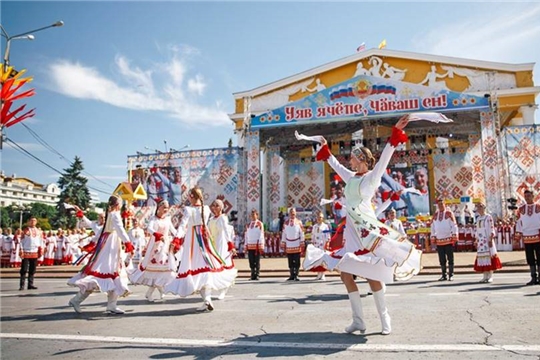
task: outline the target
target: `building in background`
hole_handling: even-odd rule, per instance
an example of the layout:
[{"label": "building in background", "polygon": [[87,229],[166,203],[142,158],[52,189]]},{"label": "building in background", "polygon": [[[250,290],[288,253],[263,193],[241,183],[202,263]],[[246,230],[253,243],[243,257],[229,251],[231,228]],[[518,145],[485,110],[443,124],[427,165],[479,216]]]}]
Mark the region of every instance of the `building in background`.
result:
[{"label": "building in background", "polygon": [[0,206],[4,207],[12,205],[28,205],[34,203],[40,203],[52,206],[56,206],[60,193],[60,189],[56,183],[51,183],[47,185],[40,184],[24,177],[18,177],[14,174],[11,176],[6,176],[3,174],[0,175]]}]

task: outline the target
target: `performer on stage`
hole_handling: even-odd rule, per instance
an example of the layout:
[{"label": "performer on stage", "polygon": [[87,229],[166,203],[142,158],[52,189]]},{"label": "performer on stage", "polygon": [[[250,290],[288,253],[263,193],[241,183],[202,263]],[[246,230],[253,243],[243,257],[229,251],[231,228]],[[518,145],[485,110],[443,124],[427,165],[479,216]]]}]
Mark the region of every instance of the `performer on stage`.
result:
[{"label": "performer on stage", "polygon": [[245,249],[247,250],[249,263],[251,274],[250,280],[259,280],[260,266],[260,257],[264,252],[265,239],[264,224],[259,219],[259,214],[254,208],[251,212],[251,222],[246,227],[245,236]]},{"label": "performer on stage", "polygon": [[[212,214],[211,218],[209,219],[208,226],[211,237],[220,256],[225,261],[224,268],[227,269],[234,269],[233,257],[236,252],[234,246],[234,228],[229,224],[228,217],[223,212],[224,205],[223,201],[216,199],[211,203],[210,207]],[[224,288],[218,292],[217,297],[220,300],[224,299],[228,288]]]},{"label": "performer on stage", "polygon": [[173,243],[176,250],[182,247],[182,253],[180,259],[180,263],[175,280],[165,287],[165,292],[175,294],[184,297],[197,293],[201,295],[204,303],[196,310],[203,311],[211,311],[215,309],[211,299],[211,292],[219,292],[232,286],[237,275],[237,269],[225,269],[225,261],[219,254],[209,234],[207,226],[210,210],[203,202],[203,194],[200,188],[196,187],[189,190],[189,199],[192,206],[186,206],[180,223],[177,229],[177,237]]},{"label": "performer on stage", "polygon": [[486,206],[484,202],[480,202],[476,204],[476,209],[478,216],[476,225],[477,251],[477,256],[474,265],[474,270],[483,273],[483,278],[479,283],[489,283],[493,282],[493,271],[503,268],[498,256],[495,244],[496,229],[495,228],[492,216],[486,212]]},{"label": "performer on stage", "polygon": [[304,229],[301,221],[296,216],[296,208],[289,208],[289,218],[285,223],[282,230],[282,234],[281,245],[288,257],[288,265],[290,273],[290,277],[286,281],[299,281],[298,275],[299,275],[301,253],[305,245]]},{"label": "performer on stage", "polygon": [[532,191],[526,190],[524,193],[526,204],[522,205],[518,210],[519,218],[516,225],[516,232],[515,234],[517,241],[523,240],[525,247],[526,259],[530,269],[531,279],[526,285],[540,284],[540,280],[536,270],[540,273],[540,204],[534,203],[534,196]]},{"label": "performer on stage", "polygon": [[[133,251],[133,247],[123,226],[120,212],[122,200],[118,197],[113,195],[109,198],[105,218],[105,224],[101,230],[99,236],[87,265],[82,268],[78,274],[68,280],[68,285],[78,287],[80,291],[69,301],[69,306],[72,306],[76,312],[81,313],[80,303],[87,298],[93,291],[102,292],[106,292],[108,296],[107,312],[114,314],[122,314],[125,312],[117,306],[117,300],[119,296],[127,296],[129,292],[127,281],[127,276],[122,276],[121,272],[125,272],[125,268],[122,259],[122,243],[125,247],[125,252],[130,253]],[[77,217],[83,217],[82,211],[78,208],[77,213]]]},{"label": "performer on stage", "polygon": [[408,117],[404,116],[396,123],[386,146],[381,154],[379,162],[375,164],[375,160],[370,150],[356,145],[351,152],[350,162],[353,172],[341,165],[329,150],[326,139],[319,137],[322,145],[317,154],[317,160],[325,160],[345,182],[345,197],[347,201],[347,214],[344,232],[344,246],[329,253],[308,245],[304,267],[308,269],[317,266],[325,266],[331,270],[336,269],[341,271],[341,278],[347,290],[353,314],[353,323],[344,330],[349,333],[358,330],[362,333],[366,331],[358,286],[352,276],[356,275],[366,278],[371,288],[382,326],[382,334],[386,335],[391,333],[391,320],[385,302],[385,283],[393,283],[394,277],[398,280],[408,279],[420,271],[421,253],[400,233],[378,221],[372,202],[373,197],[381,182],[381,178],[397,146],[408,141],[403,129],[408,124]]}]

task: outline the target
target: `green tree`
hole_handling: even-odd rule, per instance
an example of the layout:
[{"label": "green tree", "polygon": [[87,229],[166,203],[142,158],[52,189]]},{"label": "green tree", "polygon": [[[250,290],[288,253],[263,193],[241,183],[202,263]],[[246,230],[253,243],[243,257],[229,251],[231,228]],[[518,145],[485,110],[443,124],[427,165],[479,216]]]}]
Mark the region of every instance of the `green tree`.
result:
[{"label": "green tree", "polygon": [[57,217],[58,213],[57,209],[55,207],[48,205],[40,203],[32,203],[30,212],[31,216],[38,218],[50,219],[54,219]]},{"label": "green tree", "polygon": [[0,210],[0,226],[2,229],[5,228],[11,227],[13,223],[11,217],[10,219],[10,214],[7,208],[5,207],[1,207]]},{"label": "green tree", "polygon": [[66,212],[64,205],[65,203],[78,205],[82,210],[88,208],[90,201],[90,193],[87,186],[88,179],[81,174],[84,169],[82,161],[77,155],[69,168],[65,169],[58,181],[58,185],[61,191],[56,208],[58,211],[58,215],[53,225],[65,228],[75,227],[76,219],[70,212]]}]

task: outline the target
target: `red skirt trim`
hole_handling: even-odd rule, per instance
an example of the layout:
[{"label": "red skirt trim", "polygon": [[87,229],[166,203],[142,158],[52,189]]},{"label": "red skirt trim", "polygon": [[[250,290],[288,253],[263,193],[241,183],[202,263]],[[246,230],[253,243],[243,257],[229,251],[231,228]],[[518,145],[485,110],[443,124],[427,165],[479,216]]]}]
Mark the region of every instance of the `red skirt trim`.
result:
[{"label": "red skirt trim", "polygon": [[209,268],[211,267],[206,267],[193,270],[189,270],[176,276],[177,279],[185,278],[189,276],[194,276],[202,273],[209,272],[220,272],[225,270],[229,270],[234,268],[234,264],[229,266],[224,266],[220,268],[214,269]]},{"label": "red skirt trim", "polygon": [[85,275],[93,276],[98,278],[105,279],[115,279],[120,275],[117,273],[102,273],[90,270],[84,272]]},{"label": "red skirt trim", "polygon": [[475,261],[474,266],[474,270],[477,272],[481,272],[494,271],[502,268],[502,265],[498,256],[496,255],[495,255],[491,257],[491,265],[487,265],[481,266],[477,264],[477,258]]}]

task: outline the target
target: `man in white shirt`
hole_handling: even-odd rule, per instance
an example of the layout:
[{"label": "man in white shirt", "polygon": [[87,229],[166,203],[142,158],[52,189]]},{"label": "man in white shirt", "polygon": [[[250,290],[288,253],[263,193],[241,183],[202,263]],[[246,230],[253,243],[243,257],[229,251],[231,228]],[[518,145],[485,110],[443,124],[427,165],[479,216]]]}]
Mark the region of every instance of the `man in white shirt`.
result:
[{"label": "man in white shirt", "polygon": [[534,204],[534,195],[531,190],[526,190],[524,193],[526,204],[522,205],[518,210],[518,214],[519,218],[516,224],[516,240],[522,240],[525,245],[525,250],[527,263],[530,267],[531,279],[526,285],[540,284],[540,280],[536,270],[540,273],[540,204]]},{"label": "man in white shirt", "polygon": [[251,222],[247,225],[245,233],[245,250],[247,250],[249,263],[251,271],[251,276],[250,280],[259,280],[260,266],[260,257],[263,253],[265,244],[264,231],[264,224],[259,219],[259,214],[254,208],[251,212]]},{"label": "man in white shirt", "polygon": [[[453,281],[454,267],[454,253],[453,248],[454,244],[457,240],[458,234],[458,229],[455,217],[452,211],[448,208],[446,206],[442,198],[437,198],[437,205],[438,209],[433,216],[433,220],[431,226],[431,241],[436,244],[442,273],[442,277],[438,281],[445,281],[443,280]],[[446,273],[447,268],[447,260],[448,262],[448,278]]]},{"label": "man in white shirt", "polygon": [[296,218],[296,209],[292,208],[289,211],[289,219],[285,222],[282,233],[281,245],[287,255],[290,274],[290,276],[286,281],[299,281],[298,277],[300,266],[300,258],[302,250],[305,244],[304,230],[301,221]]},{"label": "man in white shirt", "polygon": [[37,220],[34,216],[29,219],[29,225],[23,232],[23,236],[21,242],[20,254],[22,259],[22,263],[20,273],[20,286],[19,290],[24,290],[26,273],[28,273],[28,290],[34,290],[38,288],[34,286],[34,275],[36,270],[38,258],[41,256],[42,248],[42,233],[40,229],[36,227]]}]

